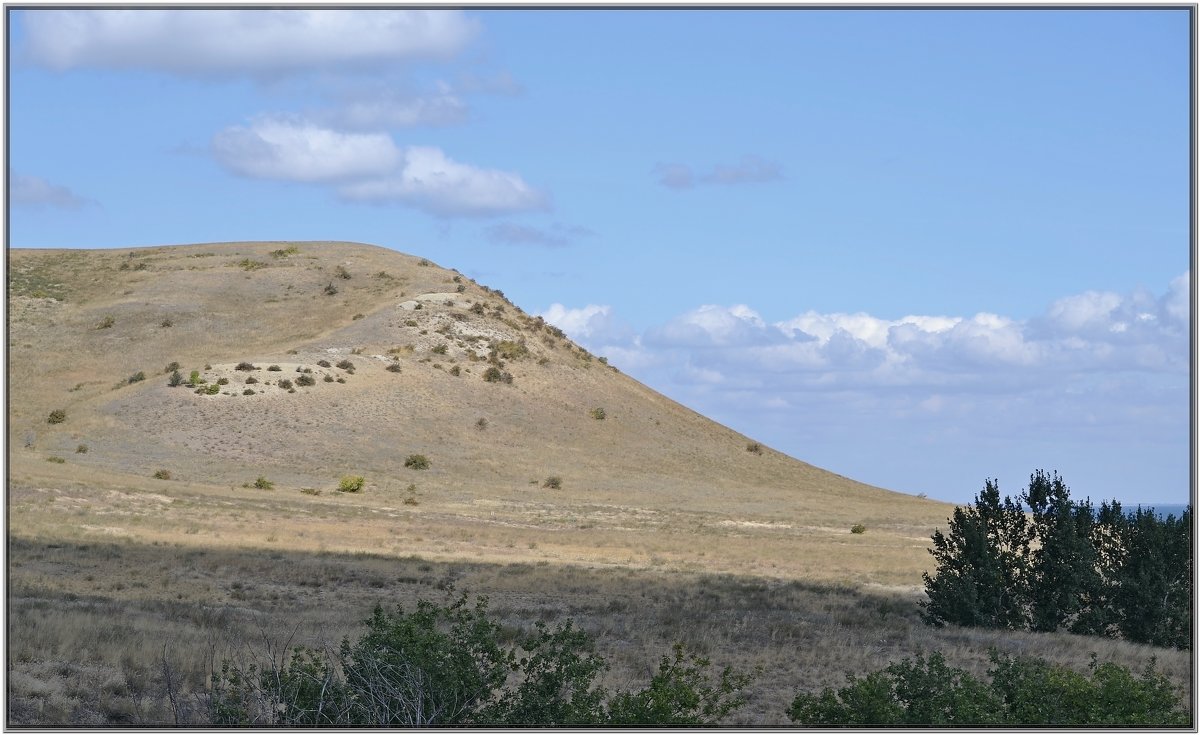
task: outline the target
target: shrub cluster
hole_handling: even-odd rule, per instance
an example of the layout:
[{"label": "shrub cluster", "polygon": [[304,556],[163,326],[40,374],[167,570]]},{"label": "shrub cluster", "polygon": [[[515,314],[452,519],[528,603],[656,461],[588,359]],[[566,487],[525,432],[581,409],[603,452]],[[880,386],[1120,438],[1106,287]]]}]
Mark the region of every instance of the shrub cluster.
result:
[{"label": "shrub cluster", "polygon": [[58,424],[64,422],[66,418],[66,413],[64,409],[55,409],[50,412],[48,416],[47,423],[52,424]]},{"label": "shrub cluster", "polygon": [[340,492],[346,492],[351,493],[358,492],[365,486],[365,478],[361,476],[343,476],[340,481],[337,490]]},{"label": "shrub cluster", "polygon": [[407,468],[418,470],[424,470],[429,468],[430,464],[429,459],[424,455],[418,454],[408,455],[403,465]]},{"label": "shrub cluster", "polygon": [[836,691],[828,688],[818,694],[804,693],[798,695],[787,712],[792,721],[809,725],[931,725],[952,726],[1077,725],[1097,726],[1190,724],[1190,715],[1178,707],[1169,682],[1150,663],[1139,678],[1115,663],[1097,665],[1094,653],[1088,676],[1037,658],[1002,656],[991,650],[990,684],[985,684],[963,670],[947,666],[941,653],[907,659],[860,679],[848,674],[848,685]]},{"label": "shrub cluster", "polygon": [[499,726],[542,725],[577,726],[714,725],[746,702],[744,691],[753,677],[727,667],[717,674],[709,673],[710,661],[675,646],[672,656],[663,656],[649,683],[637,690],[609,692],[595,683],[609,664],[596,653],[593,638],[569,620],[554,629],[539,621],[531,631],[506,644],[502,626],[489,617],[486,597],[469,607],[465,596],[445,606],[419,599],[414,610],[374,608],[365,631],[355,642],[346,637],[337,652],[298,647],[276,662],[242,669],[225,662],[214,676],[208,702],[212,724],[222,726]]},{"label": "shrub cluster", "polygon": [[315,378],[310,374],[304,373],[297,376],[295,383],[299,386],[311,386],[315,385]]},{"label": "shrub cluster", "polygon": [[493,365],[488,367],[483,374],[483,380],[487,382],[511,384],[513,381],[513,376],[509,373]]}]

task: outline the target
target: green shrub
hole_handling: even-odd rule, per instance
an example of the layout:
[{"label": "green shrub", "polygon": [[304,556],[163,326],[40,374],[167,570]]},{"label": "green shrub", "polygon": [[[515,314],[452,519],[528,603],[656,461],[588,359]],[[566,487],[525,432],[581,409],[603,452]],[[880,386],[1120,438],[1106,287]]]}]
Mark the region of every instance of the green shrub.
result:
[{"label": "green shrub", "polygon": [[854,524],[849,531],[853,534],[864,534],[866,530],[866,526],[860,523],[858,524]]},{"label": "green shrub", "polygon": [[173,387],[177,387],[183,383],[183,378],[181,373],[176,368],[171,374],[168,380],[168,386]]},{"label": "green shrub", "polygon": [[207,381],[201,378],[200,371],[196,370],[192,370],[190,373],[189,379],[188,381],[189,385],[194,386],[207,383]]},{"label": "green shrub", "polygon": [[418,470],[424,470],[429,468],[430,464],[428,458],[420,454],[408,455],[403,465],[407,468]]},{"label": "green shrub", "polygon": [[66,418],[66,413],[64,409],[55,409],[50,412],[47,421],[50,424],[59,424],[64,422]]},{"label": "green shrub", "polygon": [[604,408],[598,407],[593,409],[589,412],[591,417],[596,420],[606,420],[606,412]]},{"label": "green shrub", "polygon": [[169,470],[163,469],[159,469],[153,474],[153,478],[157,479],[166,480],[170,480],[172,476]]},{"label": "green shrub", "polygon": [[245,258],[237,264],[245,271],[252,271],[266,266],[267,264],[263,262]]},{"label": "green shrub", "polygon": [[561,489],[562,485],[562,479],[557,476],[551,476],[546,478],[542,486],[543,488],[556,489]]},{"label": "green shrub", "polygon": [[435,354],[443,355],[447,354],[448,348],[447,344],[442,343],[433,347],[431,351]]},{"label": "green shrub", "polygon": [[365,486],[365,478],[361,476],[345,476],[341,478],[337,491],[342,492],[346,492],[351,493],[358,492]]},{"label": "green shrub", "polygon": [[278,372],[282,370],[280,366],[276,364],[271,364],[273,365],[268,366],[267,370],[269,371]]},{"label": "green shrub", "polygon": [[178,371],[181,366],[177,361],[173,361],[167,365],[164,370],[164,373],[170,373],[176,371]]},{"label": "green shrub", "polygon": [[248,385],[252,384],[256,384],[259,382],[258,379],[253,376],[249,376],[245,379],[244,383]]},{"label": "green shrub", "polygon": [[901,661],[860,679],[847,674],[847,687],[797,695],[787,713],[792,721],[809,725],[993,726],[1054,725],[1095,726],[1160,726],[1190,724],[1190,715],[1179,706],[1168,680],[1156,672],[1153,660],[1138,679],[1128,669],[1112,663],[1097,666],[1094,654],[1088,676],[1034,657],[1010,658],[991,650],[990,686],[962,670],[947,666],[940,652]]},{"label": "green shrub", "polygon": [[510,373],[502,371],[497,366],[489,366],[483,375],[483,380],[487,382],[511,384],[513,381],[513,377]]},{"label": "green shrub", "polygon": [[515,360],[527,356],[529,352],[524,340],[518,341],[503,340],[496,343],[493,348],[493,353],[501,359],[508,360]]},{"label": "green shrub", "polygon": [[320,495],[321,491],[317,489],[313,488],[306,487],[300,489],[300,492],[307,495],[318,496]]},{"label": "green shrub", "polygon": [[217,385],[222,386],[226,385],[230,382],[227,378],[221,377],[216,382]]},{"label": "green shrub", "polygon": [[402,372],[402,368],[400,364],[396,362],[392,362],[387,365],[386,370],[391,372],[398,373]]},{"label": "green shrub", "polygon": [[764,452],[761,444],[757,442],[752,442],[747,445],[746,450],[751,453],[758,455],[760,455]]},{"label": "green shrub", "polygon": [[103,318],[96,326],[97,330],[111,328],[115,323],[115,319],[112,315],[108,315]]},{"label": "green shrub", "polygon": [[50,456],[46,458],[46,461],[53,463],[61,464],[65,463],[65,459],[59,456]]},{"label": "green shrub", "polygon": [[328,368],[332,366],[329,361],[322,359],[323,360],[318,360],[316,364],[321,367]]},{"label": "green shrub", "polygon": [[207,387],[204,392],[208,395],[216,395],[220,393],[221,386],[215,383],[213,383]]},{"label": "green shrub", "polygon": [[354,363],[348,359],[342,359],[335,365],[339,368],[345,370],[353,370],[355,367]]},{"label": "green shrub", "polygon": [[252,371],[258,369],[255,365],[250,362],[242,361],[235,366],[235,370],[242,371]]},{"label": "green shrub", "polygon": [[259,489],[269,490],[274,488],[274,483],[262,476],[260,476],[253,482],[253,487]]},{"label": "green shrub", "polygon": [[295,246],[289,246],[288,248],[275,250],[270,253],[274,258],[285,258],[291,255],[299,253],[299,249]]},{"label": "green shrub", "polygon": [[324,382],[334,382],[334,380],[333,376],[327,374],[323,377]]},{"label": "green shrub", "polygon": [[457,377],[461,375],[461,369],[459,365],[454,365],[449,369],[449,374]]},{"label": "green shrub", "polygon": [[283,378],[278,381],[277,385],[281,388],[287,390],[291,390],[293,386],[292,381],[286,378]]},{"label": "green shrub", "polygon": [[86,453],[90,450],[86,444],[78,444],[75,451],[77,453]]},{"label": "green shrub", "polygon": [[310,374],[305,373],[298,376],[295,381],[297,386],[311,386],[315,385],[315,378]]}]

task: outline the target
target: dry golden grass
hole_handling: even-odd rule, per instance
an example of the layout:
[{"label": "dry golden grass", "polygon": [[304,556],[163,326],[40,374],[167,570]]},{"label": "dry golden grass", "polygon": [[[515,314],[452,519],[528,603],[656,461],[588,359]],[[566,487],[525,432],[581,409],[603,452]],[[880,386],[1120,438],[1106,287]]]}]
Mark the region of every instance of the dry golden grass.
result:
[{"label": "dry golden grass", "polygon": [[[585,622],[614,660],[613,682],[639,678],[676,639],[710,652],[715,660],[769,670],[739,724],[783,724],[782,709],[798,688],[839,683],[844,669],[863,671],[925,648],[941,648],[952,663],[980,667],[988,644],[1050,654],[1077,666],[1090,650],[1134,664],[1152,653],[1137,646],[1073,638],[927,630],[913,618],[931,532],[949,516],[951,506],[858,483],[752,443],[606,366],[492,291],[459,274],[383,248],[346,243],[233,243],[109,251],[10,251],[8,520],[10,532],[10,712],[14,723],[170,722],[162,700],[162,651],[194,688],[218,649],[232,650],[253,638],[256,619],[274,632],[299,623],[309,640],[348,633],[375,600],[411,600],[449,574],[473,591],[491,594],[509,626],[571,614]],[[224,385],[212,396],[166,385],[170,362]],[[513,384],[484,382],[491,346],[497,346]],[[1158,652],[1181,687],[1191,680],[1173,652]],[[366,478],[359,493],[336,491],[348,474]],[[278,387],[310,368],[313,386]],[[429,457],[428,470],[404,466],[415,453]],[[66,412],[63,423],[46,422],[55,408]],[[243,360],[261,369],[236,371]]]}]

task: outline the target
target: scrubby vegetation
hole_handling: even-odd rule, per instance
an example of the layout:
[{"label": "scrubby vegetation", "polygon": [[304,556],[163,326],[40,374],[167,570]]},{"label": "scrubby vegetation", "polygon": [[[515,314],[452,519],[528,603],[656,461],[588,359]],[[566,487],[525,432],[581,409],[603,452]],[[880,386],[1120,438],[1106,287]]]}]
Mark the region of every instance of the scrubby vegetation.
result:
[{"label": "scrubby vegetation", "polygon": [[48,416],[47,423],[52,424],[59,424],[64,422],[66,418],[66,413],[64,409],[53,409]]},{"label": "scrubby vegetation", "polygon": [[404,466],[411,469],[418,470],[425,470],[429,468],[430,462],[426,456],[421,454],[412,454],[405,459]]},{"label": "scrubby vegetation", "polygon": [[607,415],[605,409],[600,407],[596,407],[598,408],[593,408],[590,412],[591,417],[596,420],[605,420]]},{"label": "scrubby vegetation", "polygon": [[864,534],[866,531],[866,526],[860,523],[858,524],[854,524],[850,529],[851,534]]},{"label": "scrubby vegetation", "polygon": [[358,492],[365,486],[365,478],[361,476],[343,476],[340,481],[337,490],[341,492],[351,493]]},{"label": "scrubby vegetation", "polygon": [[169,470],[163,469],[158,469],[153,475],[154,479],[169,480],[173,478]]}]

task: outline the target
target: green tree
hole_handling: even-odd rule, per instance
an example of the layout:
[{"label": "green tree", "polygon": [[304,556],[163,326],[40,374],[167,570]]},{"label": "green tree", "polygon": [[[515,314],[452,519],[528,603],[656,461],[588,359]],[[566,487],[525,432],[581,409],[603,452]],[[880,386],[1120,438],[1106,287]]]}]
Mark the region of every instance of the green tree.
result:
[{"label": "green tree", "polygon": [[1124,637],[1131,640],[1163,646],[1188,647],[1190,643],[1192,612],[1192,510],[1190,505],[1179,519],[1172,515],[1162,520],[1150,509],[1139,508],[1126,518],[1118,533],[1124,555],[1123,562],[1117,572],[1117,582],[1112,597],[1117,616],[1117,626]]},{"label": "green tree", "polygon": [[746,702],[743,691],[754,678],[749,674],[726,667],[713,682],[706,673],[711,661],[695,654],[687,655],[681,645],[676,644],[673,657],[663,656],[658,670],[646,687],[636,692],[619,692],[609,701],[604,724],[626,726],[663,724],[678,725],[713,725]]},{"label": "green tree", "polygon": [[1031,629],[1037,631],[1053,631],[1073,623],[1083,609],[1088,596],[1101,587],[1101,581],[1097,569],[1097,556],[1091,540],[1092,512],[1090,503],[1076,504],[1070,500],[1069,490],[1060,476],[1039,470],[1032,475],[1023,498],[1030,511],[1038,547],[1032,554],[1029,588]]}]

